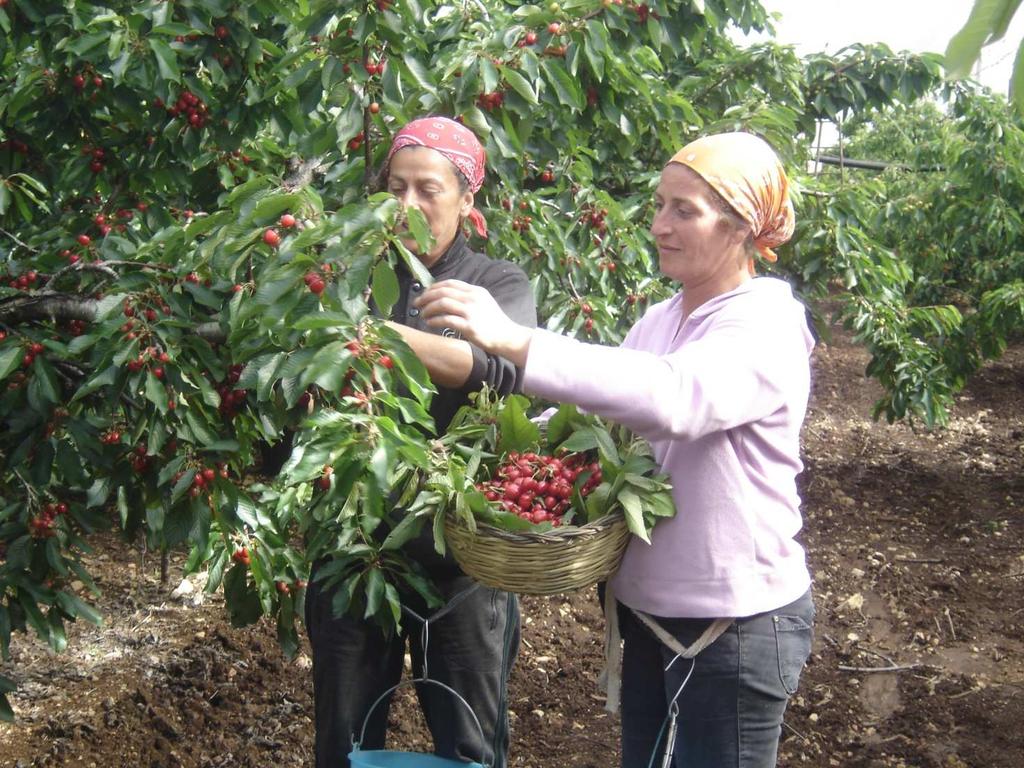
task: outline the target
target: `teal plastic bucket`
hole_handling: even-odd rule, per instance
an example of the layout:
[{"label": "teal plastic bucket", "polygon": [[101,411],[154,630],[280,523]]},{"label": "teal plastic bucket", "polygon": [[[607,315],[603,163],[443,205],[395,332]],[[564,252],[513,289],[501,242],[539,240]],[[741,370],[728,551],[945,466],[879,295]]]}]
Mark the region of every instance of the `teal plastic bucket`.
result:
[{"label": "teal plastic bucket", "polygon": [[348,755],[352,768],[489,768],[481,763],[460,761],[429,754],[382,750],[360,750],[360,744],[364,741],[367,724],[376,708],[392,693],[399,688],[418,683],[426,683],[437,686],[451,693],[469,712],[477,729],[481,745],[485,743],[483,730],[477,717],[470,706],[459,693],[447,685],[438,681],[423,677],[416,679],[403,681],[384,692],[371,706],[364,719],[358,742],[353,743],[353,749]]},{"label": "teal plastic bucket", "polygon": [[483,768],[480,763],[474,762],[469,763],[440,757],[435,755],[395,751],[377,750],[354,750],[349,755],[350,764],[354,768]]}]

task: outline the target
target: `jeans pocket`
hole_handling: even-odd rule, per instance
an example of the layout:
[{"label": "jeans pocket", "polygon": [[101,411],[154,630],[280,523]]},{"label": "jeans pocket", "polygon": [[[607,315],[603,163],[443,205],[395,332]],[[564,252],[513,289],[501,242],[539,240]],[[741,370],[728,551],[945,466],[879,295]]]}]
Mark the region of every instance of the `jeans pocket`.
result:
[{"label": "jeans pocket", "polygon": [[813,632],[811,624],[803,617],[787,615],[775,615],[773,619],[778,657],[778,668],[781,684],[788,695],[793,695],[797,689],[801,673],[811,652]]}]

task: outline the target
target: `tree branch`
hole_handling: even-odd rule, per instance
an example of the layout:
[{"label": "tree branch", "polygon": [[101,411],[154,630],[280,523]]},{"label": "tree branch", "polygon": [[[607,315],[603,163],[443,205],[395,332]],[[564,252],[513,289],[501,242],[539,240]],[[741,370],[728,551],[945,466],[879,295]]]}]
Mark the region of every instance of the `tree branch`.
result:
[{"label": "tree branch", "polygon": [[[46,293],[23,296],[16,296],[0,302],[0,323],[14,325],[27,320],[78,320],[86,322],[94,322],[97,318],[99,301],[71,294]],[[223,343],[227,337],[216,320],[197,324],[193,329],[195,334],[212,343]]]},{"label": "tree branch", "polygon": [[40,249],[33,248],[22,241],[18,237],[4,229],[0,228],[0,232],[12,240],[19,246],[33,253],[40,253]]},{"label": "tree branch", "polygon": [[0,303],[0,322],[14,324],[23,320],[46,319],[78,320],[86,322],[93,322],[97,316],[98,301],[71,294],[47,293],[13,297]]}]

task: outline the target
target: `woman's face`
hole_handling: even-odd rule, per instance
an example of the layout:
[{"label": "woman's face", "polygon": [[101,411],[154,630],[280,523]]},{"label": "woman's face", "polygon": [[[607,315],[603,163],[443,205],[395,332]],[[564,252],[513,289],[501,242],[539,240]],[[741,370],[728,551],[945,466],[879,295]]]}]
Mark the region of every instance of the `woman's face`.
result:
[{"label": "woman's face", "polygon": [[395,153],[390,164],[387,189],[405,206],[414,205],[423,212],[435,240],[434,248],[426,255],[418,253],[418,247],[414,238],[403,238],[403,243],[418,256],[428,268],[443,254],[455,238],[462,219],[471,211],[474,201],[473,192],[460,190],[455,167],[440,153],[427,147],[407,147]]},{"label": "woman's face", "polygon": [[732,290],[736,278],[747,274],[747,260],[743,245],[747,233],[741,231],[719,210],[711,186],[693,170],[679,163],[670,163],[665,167],[655,194],[655,213],[650,230],[658,248],[660,269],[667,276],[683,284],[684,288],[716,291],[720,285],[725,290]]}]

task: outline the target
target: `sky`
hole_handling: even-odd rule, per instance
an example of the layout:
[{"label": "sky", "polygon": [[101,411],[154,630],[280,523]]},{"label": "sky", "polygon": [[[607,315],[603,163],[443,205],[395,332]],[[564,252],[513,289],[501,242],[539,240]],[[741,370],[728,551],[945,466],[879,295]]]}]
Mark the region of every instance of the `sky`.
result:
[{"label": "sky", "polygon": [[[966,21],[973,6],[973,0],[760,0],[768,12],[778,12],[782,16],[776,23],[776,41],[794,45],[798,55],[820,52],[832,53],[851,43],[885,43],[895,51],[932,52],[942,53],[951,38]],[[1017,47],[1024,36],[1024,5],[1016,15],[1004,39],[983,49],[980,68],[976,68],[976,79],[996,91],[1006,93]]]}]

